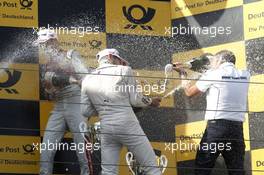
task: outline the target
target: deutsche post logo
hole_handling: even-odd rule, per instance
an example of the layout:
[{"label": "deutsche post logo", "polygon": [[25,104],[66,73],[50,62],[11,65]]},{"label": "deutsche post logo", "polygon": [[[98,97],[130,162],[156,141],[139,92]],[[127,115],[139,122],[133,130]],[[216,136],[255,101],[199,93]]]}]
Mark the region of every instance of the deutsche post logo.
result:
[{"label": "deutsche post logo", "polygon": [[[155,14],[156,10],[152,8],[148,8],[147,10],[143,7],[139,5],[134,5],[130,7],[129,7],[127,11],[127,9],[124,5],[123,9],[123,13],[127,20],[133,24],[128,24],[123,28],[128,29],[135,29],[138,25],[144,30],[153,30],[151,26],[147,25],[144,24],[146,24],[152,20]],[[143,14],[141,18],[140,19],[136,19],[136,18],[132,16],[132,11],[134,10],[137,9],[141,10]]]},{"label": "deutsche post logo", "polygon": [[33,1],[31,0],[20,0],[20,5],[22,6],[21,9],[25,9],[32,10],[31,7],[33,3]]},{"label": "deutsche post logo", "polygon": [[12,94],[18,94],[18,91],[15,89],[9,88],[13,86],[20,80],[22,72],[18,71],[15,70],[11,72],[10,70],[6,69],[5,68],[4,72],[1,72],[0,74],[5,73],[6,73],[8,77],[6,81],[4,82],[0,82],[0,92],[2,89],[3,88],[7,93]]},{"label": "deutsche post logo", "polygon": [[93,49],[100,49],[101,44],[102,46],[102,41],[94,40],[90,41],[89,42],[90,48]]},{"label": "deutsche post logo", "polygon": [[29,144],[25,145],[23,145],[24,154],[26,154],[35,155],[34,150],[34,146]]}]

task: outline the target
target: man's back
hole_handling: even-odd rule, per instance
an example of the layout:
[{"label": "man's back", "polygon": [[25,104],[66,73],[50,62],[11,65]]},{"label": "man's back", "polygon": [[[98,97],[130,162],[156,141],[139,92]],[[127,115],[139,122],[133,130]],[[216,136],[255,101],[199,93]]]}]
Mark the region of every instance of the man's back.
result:
[{"label": "man's back", "polygon": [[129,84],[128,79],[131,75],[130,74],[131,68],[126,66],[113,65],[109,64],[104,64],[106,65],[101,66],[95,70],[92,74],[88,75],[84,80],[83,84],[85,92],[89,98],[94,107],[99,114],[100,118],[104,121],[108,121],[112,120],[119,121],[117,120],[123,121],[127,121],[131,120],[133,121],[137,120],[133,112],[131,105],[131,100],[129,91],[128,86]]},{"label": "man's back", "polygon": [[216,119],[225,119],[237,121],[244,121],[244,115],[247,108],[247,104],[248,84],[250,76],[249,72],[245,71],[240,71],[235,68],[233,64],[229,63],[223,63],[218,69],[214,70],[210,70],[197,82],[197,86],[201,91],[205,91],[209,89],[207,93],[207,109],[205,119],[209,120]]}]

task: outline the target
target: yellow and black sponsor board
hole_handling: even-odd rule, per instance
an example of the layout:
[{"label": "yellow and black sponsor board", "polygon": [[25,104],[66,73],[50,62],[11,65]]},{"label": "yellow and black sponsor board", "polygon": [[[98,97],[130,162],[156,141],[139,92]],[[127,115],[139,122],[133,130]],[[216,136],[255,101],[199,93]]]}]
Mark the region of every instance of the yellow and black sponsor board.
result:
[{"label": "yellow and black sponsor board", "polygon": [[23,136],[21,136],[0,135],[1,140],[0,147],[0,158],[1,156],[0,165],[0,173],[7,173],[28,174],[38,174],[39,170],[39,153],[35,147],[36,143],[37,143],[41,142],[39,137]]},{"label": "yellow and black sponsor board", "polygon": [[39,65],[33,64],[10,64],[6,62],[0,64],[3,66],[0,71],[0,98],[3,99],[10,99],[29,100],[39,100]]},{"label": "yellow and black sponsor board", "polygon": [[[83,61],[87,67],[97,67],[98,65],[96,58],[96,54],[100,51],[106,48],[106,37],[105,33],[93,33],[89,34],[79,33],[72,33],[66,29],[65,30],[61,29],[56,31],[57,32],[60,45],[64,50],[69,50],[74,49],[79,52],[82,58],[83,58],[82,62]],[[39,49],[40,63],[40,64],[44,64],[46,63],[45,54],[41,48]]]},{"label": "yellow and black sponsor board", "polygon": [[129,174],[131,173],[128,166],[126,162],[126,155],[128,151],[129,150],[125,147],[123,147],[120,152],[120,157],[119,164],[124,166],[119,166],[119,174]]},{"label": "yellow and black sponsor board", "polygon": [[253,169],[252,175],[259,175],[263,174],[264,170],[264,160],[263,156],[264,152],[264,149],[255,149],[257,150],[252,150],[251,153],[251,161],[252,171]]},{"label": "yellow and black sponsor board", "polygon": [[[54,166],[53,173],[56,174],[80,174],[80,164],[77,157],[75,149],[76,149],[81,152],[85,151],[82,149],[78,149],[78,148],[77,144],[75,148],[75,146],[72,146],[76,144],[73,144],[73,140],[71,139],[66,138],[61,141],[61,144],[68,145],[68,147],[64,146],[60,146],[60,148],[57,148],[56,154],[54,160]],[[97,171],[96,173],[98,173]]]},{"label": "yellow and black sponsor board", "polygon": [[264,110],[264,100],[263,102],[264,94],[264,75],[262,74],[258,75],[256,75],[251,77],[249,86],[248,103],[248,108],[250,112],[263,112]]},{"label": "yellow and black sponsor board", "polygon": [[60,44],[65,50],[76,49],[80,53],[85,62],[87,66],[92,67],[97,67],[98,65],[96,58],[96,54],[100,51],[106,48],[106,34],[104,33],[93,33],[89,34],[62,34],[58,35]]},{"label": "yellow and black sponsor board", "polygon": [[39,136],[39,106],[38,102],[32,101],[7,100],[2,99],[0,102],[1,106],[0,110],[1,114],[1,118],[4,120],[0,123],[0,134],[3,135],[22,135],[35,136]]},{"label": "yellow and black sponsor board", "polygon": [[[216,54],[219,51],[227,49],[231,51],[235,54],[236,58],[236,67],[239,69],[246,69],[247,65],[246,61],[245,48],[245,42],[243,41],[239,41],[237,42],[227,43],[210,47],[205,47],[200,49],[192,50],[185,52],[181,52],[173,54],[173,59],[172,57],[173,62],[185,62],[197,57],[198,57],[206,53]],[[192,74],[193,74],[193,72],[189,72]]]},{"label": "yellow and black sponsor board", "polygon": [[[39,78],[40,76],[39,85],[39,89],[40,93],[39,91],[40,100],[50,100],[48,99],[48,95],[45,91],[45,84],[43,80],[45,74],[44,74],[46,70],[46,64],[39,64]],[[45,58],[44,57],[40,57],[40,61],[43,62],[45,61]],[[42,55],[41,51],[40,54],[41,55]]]},{"label": "yellow and black sponsor board", "polygon": [[[250,36],[246,33],[246,27],[238,16],[229,15],[235,25],[239,26],[234,31],[235,35],[230,36],[228,39],[222,37],[216,38],[218,37],[212,38],[217,41],[206,41],[200,42],[200,39],[196,37],[187,37],[183,38],[177,37],[177,43],[175,39],[173,46],[168,46],[168,39],[156,37],[141,37],[129,35],[123,35],[124,33],[128,34],[145,35],[139,31],[143,28],[139,26],[133,31],[138,31],[129,33],[121,27],[122,31],[118,30],[118,27],[112,31],[107,31],[110,33],[116,33],[115,35],[107,34],[107,47],[116,47],[120,49],[122,54],[131,62],[134,68],[143,69],[143,68],[155,70],[158,69],[162,70],[166,64],[170,62],[171,60],[170,56],[172,52],[170,47],[173,47],[174,51],[180,51],[191,50],[202,47],[199,43],[211,45],[221,41],[221,45],[215,50],[225,48],[231,48],[236,54],[239,60],[237,66],[239,68],[246,68],[246,62],[243,53],[245,53],[243,46],[244,43],[243,38],[236,40],[238,44],[229,43],[234,38],[240,38],[236,36],[240,35],[244,25],[245,35],[245,39],[257,38],[263,36],[262,33],[255,33]],[[56,26],[69,26],[77,24],[75,23],[84,24],[90,28],[89,22],[96,21],[91,18],[87,21],[85,17],[79,15],[79,14],[88,12],[92,2],[95,8],[100,11],[96,17],[99,21],[104,21],[105,16],[103,7],[105,2],[100,0],[96,1],[90,1],[82,0],[77,3],[71,0],[67,0],[63,3],[58,0],[52,1],[41,1],[39,8],[41,13],[39,23],[44,25],[51,24],[59,24]],[[150,109],[138,114],[139,116],[144,128],[152,140],[168,140],[174,143],[175,139],[174,136],[175,125],[197,121],[202,119],[203,115],[199,115],[198,119],[194,117],[193,119],[187,118],[179,119],[181,117],[186,115],[184,110],[176,110],[183,106],[179,105],[179,97],[180,93],[176,93],[174,100],[174,105],[175,109],[169,108],[163,108],[155,110]],[[254,55],[256,46],[261,45],[261,42],[253,42],[250,45],[251,39],[247,45],[247,53],[249,52],[251,56],[247,56],[248,67],[253,75],[258,74],[250,81],[263,81],[262,76],[262,72],[260,68],[256,68],[255,65],[262,65],[261,59],[263,54]],[[200,8],[192,11],[193,14],[198,14],[210,11],[209,15],[217,13],[219,16],[224,17],[223,13],[231,9],[232,13],[236,13],[243,18],[242,11],[232,10],[234,7],[239,8],[240,0],[236,1],[228,0],[224,9],[223,10],[225,2],[221,2],[210,5],[211,8],[206,9]],[[254,113],[250,115],[250,139],[263,139],[263,121],[262,123],[263,113]],[[42,121],[36,123],[41,123],[41,128],[45,128],[45,123],[48,118],[48,112],[52,109],[52,105],[45,103],[46,107],[40,108],[43,114],[45,114],[45,118],[41,118]],[[261,6],[253,5],[254,4],[260,4],[264,1],[252,0],[244,0],[244,3],[251,3],[244,5],[244,18],[245,16],[245,9],[251,13],[248,5],[253,4],[251,8],[259,10]],[[74,174],[78,173],[78,164],[75,170],[66,166],[55,165],[56,172],[59,173],[66,174],[66,168],[70,169],[70,173]],[[249,103],[249,109],[258,112],[262,111],[262,104],[260,100],[257,100]],[[251,94],[250,101],[256,96],[262,98],[261,93],[261,85],[255,88],[251,88]],[[251,142],[251,149],[261,149],[264,147],[263,142]],[[9,102],[4,101],[5,106],[1,105],[5,109],[12,110],[18,114],[21,114],[17,108],[9,108],[11,99]],[[23,101],[23,105],[26,109],[33,108],[38,109],[34,103]],[[24,121],[19,123],[26,128],[30,128],[25,122],[30,121],[26,117],[16,118],[20,120],[12,119],[18,121],[23,119]],[[58,156],[62,159],[55,159],[64,161],[69,158],[64,152],[59,152]],[[132,16],[135,17],[141,13],[139,9],[132,9]],[[179,171],[182,167],[186,161],[178,162],[178,174],[185,174]],[[154,7],[145,5],[141,0],[139,3],[147,12],[148,8],[154,8]],[[119,15],[126,21],[125,25],[130,23],[123,14],[122,7]],[[262,22],[259,17],[258,19],[250,20],[253,25],[258,25],[257,22]],[[37,133],[24,132],[20,132],[21,135],[37,135]],[[10,40],[7,36],[8,40],[3,40],[4,50],[8,50],[5,45]],[[260,151],[255,154],[252,154],[252,157],[261,156],[263,151]],[[202,17],[197,21],[206,20],[208,16],[201,14]],[[213,22],[218,23],[223,23],[215,16]],[[166,35],[163,30],[154,35]],[[2,134],[8,134],[13,135],[18,132],[7,133],[1,131]],[[125,4],[124,6],[128,8],[135,4]],[[100,29],[104,30],[105,24],[102,22]],[[78,18],[74,15],[68,16],[67,13],[72,14],[77,14]],[[98,25],[98,22],[92,22],[94,26]],[[8,126],[13,126],[13,122],[8,124]],[[76,47],[81,53],[82,54],[80,47]],[[28,124],[31,126],[40,126],[33,124]],[[18,23],[13,23],[12,26],[18,25]],[[7,175],[8,170],[2,173]],[[94,51],[88,50],[94,54],[96,49]],[[74,151],[69,154],[75,155]],[[152,24],[151,21],[145,25]],[[160,25],[158,29],[162,26],[164,31],[164,26]],[[14,42],[12,47],[18,43]],[[157,9],[162,9],[160,5]],[[79,23],[82,19],[84,23]],[[67,47],[67,42],[63,44]],[[251,63],[255,66],[250,67]],[[233,50],[233,49],[242,50],[240,51]],[[18,5],[21,3],[17,0]],[[192,58],[187,56],[186,59]],[[27,83],[22,86],[26,87]],[[55,7],[63,7],[59,9]],[[2,40],[5,33],[1,37]],[[38,174],[37,170],[34,174]],[[216,10],[220,10],[221,12],[218,11],[214,12]],[[228,43],[227,46],[223,43]],[[9,114],[4,111],[3,113]],[[156,21],[160,22],[160,19]],[[257,59],[259,56],[260,60]],[[164,21],[165,18],[161,20]],[[26,23],[22,25],[27,25]],[[2,55],[2,50],[0,55]]]},{"label": "yellow and black sponsor board", "polygon": [[171,42],[169,37],[153,36],[139,36],[135,35],[115,34],[107,34],[107,48],[115,48],[119,51],[121,56],[129,62],[131,67],[134,69],[155,70],[155,71],[160,70],[164,70],[165,65],[171,62],[171,58],[172,50],[170,47],[172,47]]},{"label": "yellow and black sponsor board", "polygon": [[59,1],[61,0],[45,1],[40,0],[39,3],[39,27],[48,27],[48,25],[54,27],[67,27],[70,29],[78,29],[82,30],[83,28],[92,31],[96,31],[105,32],[105,0],[81,0],[75,1],[69,0]]},{"label": "yellow and black sponsor board", "polygon": [[255,38],[264,37],[264,1],[261,1],[257,2],[244,5],[244,14],[243,12],[244,18],[244,30],[245,40],[253,39]]},{"label": "yellow and black sponsor board", "polygon": [[151,144],[156,154],[157,158],[158,161],[157,161],[159,165],[160,161],[159,162],[158,158],[162,156],[162,155],[167,158],[168,161],[167,166],[167,167],[164,172],[164,175],[169,175],[174,174],[172,175],[177,175],[176,166],[176,154],[171,153],[170,151],[166,151],[166,147],[165,143],[168,144],[170,143],[166,142],[168,143],[164,142],[151,142]]},{"label": "yellow and black sponsor board", "polygon": [[177,46],[182,48],[183,51],[187,45],[194,45],[194,48],[189,49],[191,50],[195,49],[195,47],[199,48],[222,44],[239,41],[241,41],[244,39],[243,24],[243,16],[241,15],[243,12],[243,6],[240,6],[232,8],[211,12],[175,19],[172,19],[172,26],[170,34],[177,44],[180,40],[182,44]]},{"label": "yellow and black sponsor board", "polygon": [[263,120],[264,114],[263,112],[260,112],[256,113],[250,113],[249,116],[250,129],[249,127],[250,138],[251,150],[260,149],[264,148],[264,141],[263,143],[264,135],[263,136],[264,131],[263,127],[264,123]]},{"label": "yellow and black sponsor board", "polygon": [[106,32],[109,33],[132,34],[135,35],[147,35],[162,36],[166,36],[165,27],[170,27],[171,25],[170,18],[171,20],[170,9],[170,2],[153,1],[145,0],[106,0]]},{"label": "yellow and black sponsor board", "polygon": [[[34,40],[38,37],[34,34],[34,30],[27,28],[4,27],[0,27],[0,36],[1,40],[0,45],[0,58],[1,62],[18,63],[24,63],[37,64],[39,63],[38,58],[38,48],[33,46],[32,44]],[[0,67],[3,68],[2,64]]]},{"label": "yellow and black sponsor board", "polygon": [[233,0],[198,0],[194,1],[190,0],[172,0],[171,3],[171,9],[172,19],[180,18],[182,17],[191,16],[207,12],[213,12],[219,10],[226,9],[243,5],[243,0],[231,1]]},{"label": "yellow and black sponsor board", "polygon": [[54,102],[50,101],[48,101],[42,100],[41,102],[40,100],[39,107],[40,111],[39,115],[40,121],[40,136],[43,136],[45,131],[46,127],[50,114],[54,107]]},{"label": "yellow and black sponsor board", "polygon": [[189,160],[193,160],[195,158],[197,146],[198,146],[203,135],[206,127],[206,122],[204,121],[197,121],[199,122],[195,122],[177,125],[175,127],[176,142],[175,143],[176,158],[177,162]]},{"label": "yellow and black sponsor board", "polygon": [[38,27],[38,0],[1,0],[0,3],[1,14],[0,15],[0,25],[2,26],[15,27],[22,27],[29,28]]},{"label": "yellow and black sponsor board", "polygon": [[252,76],[262,74],[264,74],[263,68],[264,64],[263,59],[264,61],[264,37],[260,38],[254,39],[251,40],[247,40],[245,43],[246,47],[247,67],[250,72]]},{"label": "yellow and black sponsor board", "polygon": [[[78,152],[82,153],[86,151],[84,146],[82,145],[84,144],[77,144],[73,142],[73,139],[69,138],[63,138],[59,144],[57,146],[56,150],[56,154],[54,160],[54,165],[53,174],[80,174],[80,163],[78,160],[76,153]],[[97,167],[93,169],[94,174],[99,174],[98,165],[99,167],[101,162],[100,148],[99,151],[97,146],[95,146],[91,156],[92,158],[92,163],[93,167]],[[47,144],[46,148],[51,150],[55,145],[50,145],[49,148]],[[41,146],[43,150],[46,146]]]},{"label": "yellow and black sponsor board", "polygon": [[151,142],[175,142],[175,124],[185,122],[184,115],[185,117],[186,113],[184,109],[167,107],[163,107],[161,108],[149,108],[143,109],[143,110],[136,113],[136,115],[139,121],[141,126]]}]

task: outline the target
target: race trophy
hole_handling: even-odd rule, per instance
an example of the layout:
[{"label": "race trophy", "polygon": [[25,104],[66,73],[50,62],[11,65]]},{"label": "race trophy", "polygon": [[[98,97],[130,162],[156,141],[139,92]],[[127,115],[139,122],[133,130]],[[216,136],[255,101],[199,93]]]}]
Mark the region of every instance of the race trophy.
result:
[{"label": "race trophy", "polygon": [[[126,157],[126,162],[132,175],[146,175],[144,171],[144,167],[141,166],[137,161],[132,152],[127,152]],[[163,175],[166,169],[168,164],[168,160],[166,156],[165,155],[161,155],[161,151],[153,149],[156,155],[157,163]]]}]

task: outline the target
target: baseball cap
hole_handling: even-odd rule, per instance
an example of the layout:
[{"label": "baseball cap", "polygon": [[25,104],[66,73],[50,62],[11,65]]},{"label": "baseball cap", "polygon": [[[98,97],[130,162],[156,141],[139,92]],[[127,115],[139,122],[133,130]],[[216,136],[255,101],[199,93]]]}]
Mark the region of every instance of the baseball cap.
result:
[{"label": "baseball cap", "polygon": [[108,49],[110,48],[106,49],[105,49],[97,53],[96,58],[98,62],[99,62],[102,57],[103,59],[103,57],[108,55],[112,55],[117,57],[125,63],[125,65],[128,65],[129,64],[128,61],[127,61],[121,57],[119,53],[116,49],[112,48]]},{"label": "baseball cap", "polygon": [[33,42],[33,45],[37,45],[41,43],[45,43],[47,41],[51,39],[58,39],[57,35],[54,30],[46,29],[40,29],[38,33],[37,32],[38,38],[38,39]]}]

